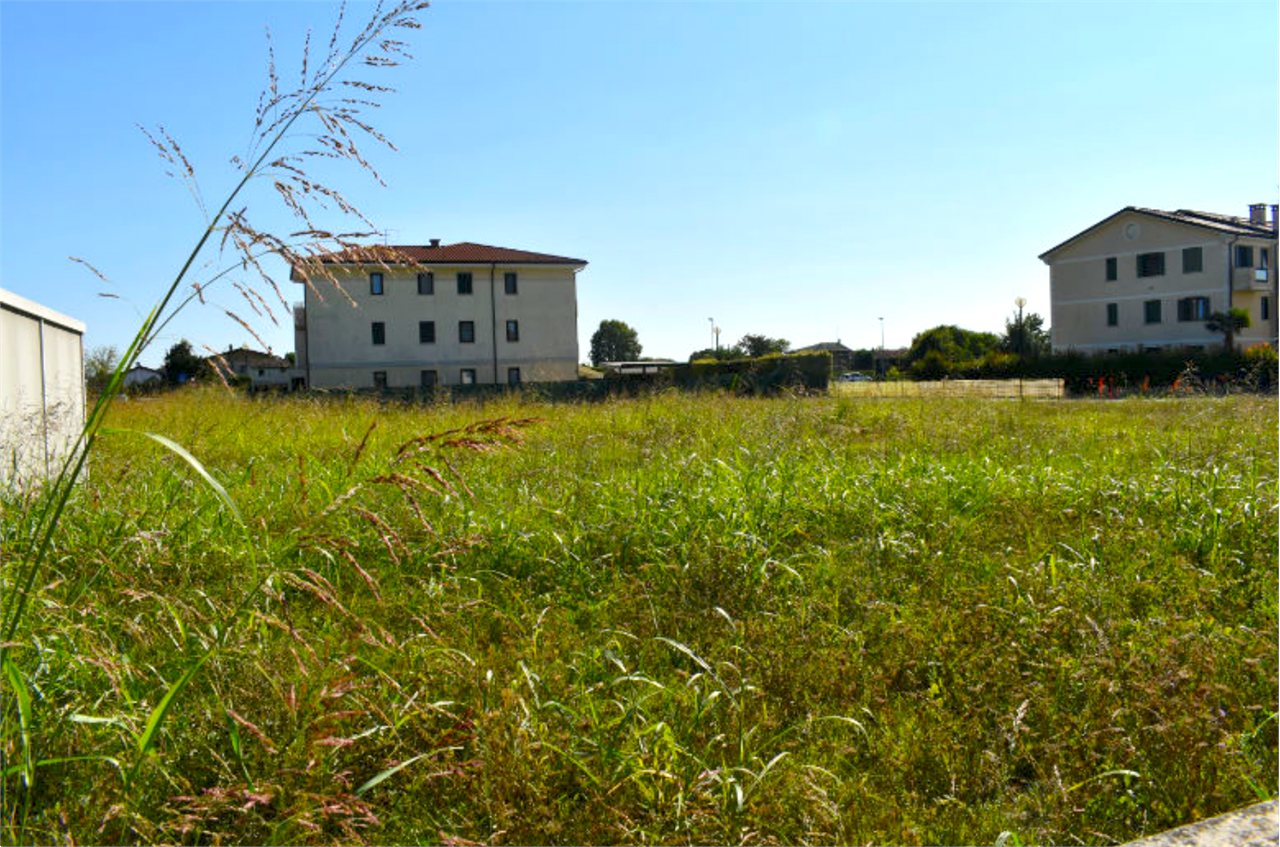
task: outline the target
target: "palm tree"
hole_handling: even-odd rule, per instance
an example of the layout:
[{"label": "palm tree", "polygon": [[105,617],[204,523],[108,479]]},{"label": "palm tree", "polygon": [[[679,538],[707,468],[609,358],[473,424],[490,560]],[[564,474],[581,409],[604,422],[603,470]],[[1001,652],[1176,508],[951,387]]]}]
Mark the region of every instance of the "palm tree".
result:
[{"label": "palm tree", "polygon": [[1216,312],[1210,315],[1205,325],[1209,331],[1223,333],[1225,350],[1229,352],[1234,349],[1234,336],[1241,330],[1251,325],[1249,314],[1246,309],[1234,308],[1227,312]]}]

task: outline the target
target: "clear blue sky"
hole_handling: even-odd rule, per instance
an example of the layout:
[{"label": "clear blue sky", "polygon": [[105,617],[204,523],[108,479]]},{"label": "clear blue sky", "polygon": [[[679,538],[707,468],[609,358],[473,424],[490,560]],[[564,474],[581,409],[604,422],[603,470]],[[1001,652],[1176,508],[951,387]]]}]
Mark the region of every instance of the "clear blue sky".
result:
[{"label": "clear blue sky", "polygon": [[[337,182],[396,243],[472,241],[587,258],[591,265],[578,277],[581,358],[600,319],[617,318],[636,326],[647,355],[681,358],[710,343],[708,316],[716,318],[726,342],[750,332],[786,337],[795,347],[839,337],[851,347],[878,346],[883,316],[888,347],[940,322],[999,332],[1018,295],[1048,316],[1048,273],[1036,255],[1126,204],[1244,214],[1250,202],[1276,202],[1279,186],[1277,3],[602,3],[442,2],[423,12],[413,63],[384,76],[398,88],[376,119],[400,150],[376,153],[385,188],[350,170]],[[172,182],[134,124],[165,124],[191,156],[208,199],[225,190],[233,174],[226,160],[245,146],[266,67],[265,27],[272,28],[281,69],[296,69],[306,28],[328,35],[337,5],[313,3],[2,3],[0,7],[0,285],[89,322],[87,345],[124,344],[198,235],[201,217],[180,183]],[[143,360],[155,364],[178,336],[216,348],[254,342],[214,308],[188,314]],[[120,301],[97,297],[104,286],[66,256],[89,259],[113,280]],[[258,322],[277,353],[293,349],[286,319],[280,328]],[[370,7],[355,3],[348,15],[363,19]],[[244,312],[234,296],[214,298]]]}]

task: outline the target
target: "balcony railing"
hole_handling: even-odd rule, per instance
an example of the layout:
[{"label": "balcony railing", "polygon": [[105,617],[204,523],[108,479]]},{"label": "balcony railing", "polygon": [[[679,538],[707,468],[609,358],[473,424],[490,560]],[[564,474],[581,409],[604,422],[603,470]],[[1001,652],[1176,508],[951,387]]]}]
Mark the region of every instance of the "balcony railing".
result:
[{"label": "balcony railing", "polygon": [[1268,268],[1236,268],[1233,274],[1233,290],[1258,291],[1269,289],[1271,282]]}]

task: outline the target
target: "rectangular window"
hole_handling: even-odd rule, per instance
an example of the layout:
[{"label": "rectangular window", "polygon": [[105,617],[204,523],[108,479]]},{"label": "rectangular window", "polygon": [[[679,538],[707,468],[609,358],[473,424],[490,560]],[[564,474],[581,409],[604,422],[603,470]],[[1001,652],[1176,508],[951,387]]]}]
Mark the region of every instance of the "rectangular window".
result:
[{"label": "rectangular window", "polygon": [[433,370],[421,370],[420,375],[420,387],[428,389],[436,386],[438,379],[437,371]]},{"label": "rectangular window", "polygon": [[1144,302],[1144,319],[1146,324],[1156,324],[1161,323],[1161,300],[1149,300]]},{"label": "rectangular window", "polygon": [[375,388],[384,389],[387,387],[387,375],[386,371],[375,371],[373,374],[373,382]]},{"label": "rectangular window", "polygon": [[518,321],[514,320],[508,320],[506,323],[506,340],[509,342],[519,342],[519,330]]},{"label": "rectangular window", "polygon": [[1264,269],[1269,268],[1270,263],[1269,258],[1269,253],[1268,248],[1259,248],[1259,267]]},{"label": "rectangular window", "polygon": [[1260,310],[1261,320],[1264,321],[1270,320],[1270,297],[1265,295],[1260,297]]},{"label": "rectangular window", "polygon": [[464,385],[472,385],[476,383],[476,373],[475,369],[462,369],[460,373],[460,383]]},{"label": "rectangular window", "polygon": [[459,339],[460,343],[474,343],[475,339],[475,329],[473,321],[459,321]]},{"label": "rectangular window", "polygon": [[469,272],[459,272],[457,275],[457,293],[460,295],[472,295],[472,274]]},{"label": "rectangular window", "polygon": [[417,287],[419,295],[434,295],[434,276],[433,272],[417,273]]},{"label": "rectangular window", "polygon": [[1106,258],[1106,281],[1116,281],[1118,277],[1118,260],[1114,257]]},{"label": "rectangular window", "polygon": [[1113,327],[1118,325],[1118,304],[1114,303],[1110,303],[1106,305],[1106,316],[1107,326]]},{"label": "rectangular window", "polygon": [[1202,272],[1203,268],[1203,249],[1199,247],[1183,248],[1182,255],[1182,273],[1186,274]]},{"label": "rectangular window", "polygon": [[385,322],[373,322],[371,326],[372,334],[372,345],[385,345]]},{"label": "rectangular window", "polygon": [[520,367],[509,367],[507,373],[508,385],[519,385],[521,381]]},{"label": "rectangular window", "polygon": [[370,280],[370,291],[371,295],[383,295],[384,291],[383,284],[383,273],[370,273],[369,282]]},{"label": "rectangular window", "polygon": [[1235,249],[1235,261],[1236,267],[1243,268],[1248,268],[1253,267],[1253,248],[1250,246],[1237,245]]},{"label": "rectangular window", "polygon": [[419,321],[419,340],[421,344],[435,344],[435,330],[434,321]]},{"label": "rectangular window", "polygon": [[1208,320],[1209,312],[1209,297],[1189,297],[1178,300],[1178,320],[1182,322]]},{"label": "rectangular window", "polygon": [[517,273],[513,272],[504,273],[504,290],[506,295],[513,295],[517,294]]},{"label": "rectangular window", "polygon": [[1163,252],[1140,254],[1136,257],[1136,270],[1138,278],[1161,276],[1165,275],[1165,256]]}]

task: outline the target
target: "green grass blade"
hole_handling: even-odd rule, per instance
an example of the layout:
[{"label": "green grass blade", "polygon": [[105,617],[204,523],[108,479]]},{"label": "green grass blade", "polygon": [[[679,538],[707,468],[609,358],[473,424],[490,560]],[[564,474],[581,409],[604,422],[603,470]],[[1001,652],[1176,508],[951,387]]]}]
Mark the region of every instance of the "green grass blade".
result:
[{"label": "green grass blade", "polygon": [[385,770],[368,780],[358,787],[355,792],[356,796],[361,796],[395,774],[423,758],[429,754],[419,754],[391,768]]},{"label": "green grass blade", "polygon": [[138,740],[138,757],[129,774],[128,782],[132,783],[146,756],[157,739],[160,728],[175,702],[177,697],[190,682],[202,666],[213,654],[212,648],[190,666],[169,689],[151,713],[144,729]]},{"label": "green grass blade", "polygon": [[[34,761],[34,767],[38,768],[81,761],[103,761],[113,766],[123,778],[123,771],[118,760],[104,755],[82,755],[78,756],[59,757]],[[24,765],[20,764],[11,766],[3,771],[1,775],[6,778],[23,771]]]},{"label": "green grass blade", "polygon": [[1066,793],[1071,793],[1095,781],[1106,778],[1116,776],[1120,776],[1141,779],[1143,774],[1135,771],[1124,769],[1118,769],[1100,773],[1086,779],[1071,786],[1066,789]]},{"label": "green grass blade", "polygon": [[238,509],[226,490],[206,469],[203,464],[181,445],[167,437],[154,433],[137,430],[105,428],[101,431],[105,434],[135,434],[144,436],[162,445],[183,459],[214,491],[219,498],[233,514],[238,522],[243,524],[243,519]]},{"label": "green grass blade", "polygon": [[31,716],[31,704],[25,681],[15,665],[7,655],[3,658],[4,674],[13,689],[18,711],[23,753],[23,763],[21,767],[25,785],[29,791],[34,787],[35,775],[35,766],[31,748],[30,730]]},{"label": "green grass blade", "polygon": [[458,746],[451,746],[438,749],[429,753],[420,754],[404,761],[397,765],[381,772],[365,782],[357,788],[355,792],[356,796],[361,796],[370,790],[411,765],[424,758],[430,758],[442,753],[465,749]]}]

